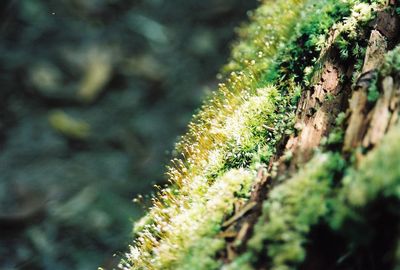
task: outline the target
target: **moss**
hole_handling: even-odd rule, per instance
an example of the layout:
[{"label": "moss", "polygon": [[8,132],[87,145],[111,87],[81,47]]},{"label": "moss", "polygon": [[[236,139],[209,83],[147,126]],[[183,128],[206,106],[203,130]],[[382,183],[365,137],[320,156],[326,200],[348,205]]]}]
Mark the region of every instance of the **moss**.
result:
[{"label": "moss", "polygon": [[397,76],[400,71],[400,46],[398,46],[392,50],[385,55],[384,63],[381,69],[380,73],[382,77],[389,76]]},{"label": "moss", "polygon": [[397,46],[386,54],[382,65],[377,73],[375,73],[369,85],[367,98],[370,103],[376,102],[380,95],[378,81],[381,81],[384,77],[391,76],[395,77],[399,75],[400,69],[400,46]]},{"label": "moss", "polygon": [[310,1],[304,6],[294,30],[295,34],[291,39],[283,50],[277,55],[274,67],[267,71],[262,77],[261,82],[281,81],[282,79],[286,79],[287,74],[295,74],[294,78],[297,83],[305,83],[302,85],[308,85],[315,71],[314,69],[318,55],[326,41],[329,29],[338,21],[344,17],[350,15],[351,5],[350,1]]},{"label": "moss", "polygon": [[[282,119],[285,114],[280,114],[279,110],[279,106],[284,110],[294,111],[287,104],[287,103],[274,87],[269,87],[256,90],[257,94],[253,95],[240,106],[227,121],[223,128],[226,135],[228,148],[225,155],[226,160],[225,164],[229,167],[238,167],[249,166],[251,161],[257,153],[258,148],[262,148],[266,147],[272,155],[276,140],[275,133],[279,133],[290,123],[289,119]],[[294,115],[288,115],[284,118],[289,118]]]},{"label": "moss", "polygon": [[187,254],[182,261],[178,263],[174,270],[183,270],[190,269],[197,270],[218,269],[222,266],[222,262],[215,259],[216,253],[221,250],[225,247],[225,240],[213,237],[203,237],[198,240],[195,247],[191,248],[184,252]]},{"label": "moss", "polygon": [[228,73],[234,71],[240,71],[246,68],[246,61],[253,58],[256,63],[256,69],[261,70],[265,70],[273,64],[273,60],[278,52],[282,49],[293,33],[291,31],[297,24],[299,16],[303,11],[305,6],[312,1],[298,0],[290,0],[288,1],[279,1],[271,2],[265,1],[258,9],[251,13],[251,17],[252,23],[246,25],[238,30],[240,41],[235,44],[232,50],[232,57],[228,64],[224,67],[223,72]]},{"label": "moss", "polygon": [[[364,31],[368,29],[366,25],[376,17],[376,12],[381,4],[382,5],[381,1],[372,1],[372,3],[364,3],[361,1],[356,1],[351,9],[351,14],[342,21],[337,23],[332,27],[336,32],[333,39],[329,42],[324,43],[322,50],[323,52],[328,46],[334,45],[339,52],[339,55],[342,60],[346,60],[352,58],[359,60],[363,59],[365,54],[365,47],[367,40],[360,38],[364,36]],[[360,62],[357,67],[361,68]],[[357,68],[355,72],[357,74]]]},{"label": "moss", "polygon": [[350,162],[346,164],[345,173],[338,186],[334,187],[326,200],[328,209],[321,221],[310,234],[311,242],[308,251],[308,259],[315,260],[317,255],[323,258],[319,258],[325,267],[320,265],[321,269],[329,268],[334,264],[340,267],[350,267],[355,266],[361,269],[371,269],[371,262],[375,269],[393,269],[397,259],[395,254],[397,250],[396,243],[398,239],[400,219],[398,209],[400,202],[400,170],[398,165],[400,161],[398,154],[400,150],[400,128],[398,124],[386,135],[378,146],[356,162]]},{"label": "moss", "polygon": [[330,192],[334,175],[336,171],[340,171],[343,167],[343,161],[338,154],[319,154],[303,169],[296,175],[271,191],[268,199],[263,206],[263,212],[255,228],[255,232],[248,245],[251,250],[258,254],[264,249],[264,245],[267,244],[267,254],[271,263],[271,269],[293,269],[304,260],[305,252],[306,237],[312,225],[316,224],[321,216],[325,215],[328,210],[326,200]]},{"label": "moss", "polygon": [[[177,146],[178,152],[182,156],[173,160],[168,172],[173,186],[169,189],[164,189],[154,201],[154,206],[149,213],[144,226],[138,226],[137,234],[139,241],[137,246],[141,253],[150,261],[154,255],[153,250],[163,242],[165,230],[173,219],[181,214],[181,209],[177,206],[186,203],[212,186],[217,176],[232,168],[247,166],[256,160],[267,160],[271,154],[281,132],[285,134],[289,120],[294,115],[289,113],[295,109],[288,107],[290,96],[284,98],[273,86],[256,89],[254,84],[257,80],[255,74],[261,69],[254,59],[239,62],[245,66],[241,72],[232,72],[226,80],[226,83],[220,85],[218,90],[205,105],[189,126],[189,131]],[[270,35],[271,45],[278,44],[284,30],[289,32],[290,28],[286,27],[277,32]],[[296,13],[292,11],[288,13],[293,22],[296,18]],[[266,20],[265,15],[256,16],[254,20]],[[162,234],[155,233],[157,227],[161,227]],[[271,12],[269,19],[276,18],[275,14]],[[179,191],[172,194],[171,189]],[[293,5],[297,5],[299,1],[294,1]],[[258,34],[261,38],[264,32]],[[280,11],[275,7],[274,12]]]},{"label": "moss", "polygon": [[342,143],[344,138],[344,131],[342,129],[338,128],[339,129],[335,129],[328,135],[327,144],[332,145],[336,145]]},{"label": "moss", "polygon": [[345,218],[352,218],[354,212],[359,208],[363,207],[380,197],[388,198],[393,196],[400,199],[400,167],[397,165],[400,164],[400,157],[398,154],[400,150],[400,128],[398,125],[386,135],[379,147],[367,154],[365,158],[360,163],[358,168],[350,168],[347,173],[342,182],[343,186],[339,193],[336,212],[332,220],[334,228],[339,228]]},{"label": "moss", "polygon": [[[206,179],[196,179],[197,187],[192,189],[192,196],[174,207],[179,208],[179,212],[171,218],[167,224],[158,223],[156,226],[145,225],[138,239],[137,245],[152,245],[150,251],[145,253],[143,247],[141,251],[136,247],[132,247],[131,251],[127,256],[128,261],[123,262],[128,269],[132,263],[132,269],[215,269],[221,264],[213,259],[217,251],[224,247],[224,240],[215,237],[220,230],[221,223],[224,216],[230,214],[235,200],[244,200],[237,197],[236,193],[241,192],[248,194],[254,176],[246,170],[232,170],[215,180],[211,186],[205,189]],[[164,211],[175,211],[175,209],[169,208]],[[162,240],[157,240],[157,235],[162,236]]]},{"label": "moss", "polygon": [[322,145],[325,150],[328,149],[336,149],[340,148],[340,147],[343,142],[345,130],[344,123],[346,116],[345,112],[340,112],[342,113],[339,113],[335,120],[335,123],[331,131],[328,135],[327,137],[323,137],[320,144]]}]

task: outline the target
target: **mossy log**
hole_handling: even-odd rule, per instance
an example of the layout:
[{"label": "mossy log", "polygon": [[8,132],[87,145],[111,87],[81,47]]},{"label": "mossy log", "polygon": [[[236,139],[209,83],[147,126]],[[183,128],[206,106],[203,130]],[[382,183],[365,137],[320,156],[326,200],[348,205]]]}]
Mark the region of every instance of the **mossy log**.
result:
[{"label": "mossy log", "polygon": [[189,131],[177,146],[177,156],[169,170],[171,184],[160,192],[148,214],[135,225],[136,240],[119,267],[126,269],[389,269],[400,269],[400,127],[398,123],[400,100],[400,3],[396,1],[294,1],[264,1],[258,9],[251,13],[251,23],[239,29],[240,40],[234,45],[231,61],[225,68],[225,80],[189,126]]}]

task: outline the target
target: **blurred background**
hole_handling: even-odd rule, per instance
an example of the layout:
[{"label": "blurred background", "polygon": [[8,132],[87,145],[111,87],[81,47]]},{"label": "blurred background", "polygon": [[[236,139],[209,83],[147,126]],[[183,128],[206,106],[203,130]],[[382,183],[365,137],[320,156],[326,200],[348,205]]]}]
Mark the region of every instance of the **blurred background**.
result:
[{"label": "blurred background", "polygon": [[246,12],[256,6],[256,0],[21,0],[9,1],[3,0],[0,4],[0,254],[0,269],[96,269],[99,265],[111,270],[132,239],[131,232],[132,222],[142,215],[144,207],[131,201],[139,194],[149,194],[154,191],[153,185],[165,183],[164,170],[178,135],[185,133],[185,127],[206,93],[217,86],[215,76],[229,54],[229,43],[234,36],[234,27],[246,18]]}]

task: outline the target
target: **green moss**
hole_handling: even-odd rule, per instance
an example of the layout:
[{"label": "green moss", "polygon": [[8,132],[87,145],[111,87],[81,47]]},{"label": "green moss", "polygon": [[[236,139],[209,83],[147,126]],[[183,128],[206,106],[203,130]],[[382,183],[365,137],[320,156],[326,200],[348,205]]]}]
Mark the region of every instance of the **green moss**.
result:
[{"label": "green moss", "polygon": [[327,144],[332,145],[336,145],[342,143],[344,138],[344,131],[342,129],[338,128],[339,129],[335,129],[328,135]]},{"label": "green moss", "polygon": [[400,152],[400,126],[397,126],[386,135],[381,144],[374,150],[369,153],[361,162],[358,168],[350,168],[343,180],[343,186],[338,196],[340,203],[337,203],[337,209],[336,214],[332,220],[334,220],[334,227],[337,228],[342,224],[344,219],[351,217],[355,211],[380,197],[386,198],[393,197],[400,199],[400,157],[398,153]]},{"label": "green moss", "polygon": [[174,270],[185,270],[189,269],[196,270],[219,269],[223,263],[215,259],[217,251],[222,250],[225,246],[225,241],[222,239],[207,237],[203,237],[198,240],[195,247],[189,248],[189,250],[185,251],[186,255],[181,262],[179,262]]},{"label": "green moss", "polygon": [[[128,261],[123,262],[124,267],[132,267],[132,269],[215,269],[221,264],[213,259],[217,251],[224,247],[224,241],[214,236],[219,232],[223,217],[230,214],[232,210],[233,204],[236,200],[244,200],[236,195],[239,193],[248,194],[254,176],[246,170],[232,170],[215,180],[211,186],[204,190],[206,179],[196,179],[197,188],[192,191],[192,196],[184,201],[182,200],[179,205],[174,205],[174,207],[179,208],[179,212],[172,217],[167,224],[163,224],[159,223],[155,226],[145,225],[138,239],[138,244],[153,244],[152,249],[148,252],[144,252],[136,247],[132,247],[130,252],[127,256]],[[177,211],[171,207],[165,208],[164,211]],[[162,236],[162,240],[157,240],[157,236]],[[148,241],[157,241],[157,245]]]},{"label": "green moss", "polygon": [[251,262],[255,260],[254,255],[252,252],[247,252],[238,257],[232,262],[229,264],[224,265],[221,269],[224,270],[252,270],[254,269]]},{"label": "green moss", "polygon": [[350,15],[351,7],[352,4],[348,1],[339,1],[329,0],[327,1],[310,1],[304,7],[299,17],[298,22],[294,29],[295,34],[288,43],[284,50],[280,51],[276,58],[274,67],[266,71],[260,82],[265,83],[278,80],[279,81],[285,80],[288,74],[293,74],[296,82],[308,85],[315,71],[314,67],[318,56],[326,41],[329,29],[342,18]]},{"label": "green moss", "polygon": [[380,73],[382,77],[389,76],[397,76],[400,71],[400,46],[398,46],[386,54],[384,61],[384,63],[381,69]]},{"label": "green moss", "polygon": [[228,64],[224,67],[223,72],[228,73],[234,71],[241,71],[247,68],[247,62],[251,59],[255,61],[255,68],[258,70],[267,70],[272,64],[277,53],[284,48],[284,44],[288,41],[293,34],[293,29],[298,22],[300,14],[304,11],[304,6],[313,1],[297,0],[290,0],[288,1],[280,1],[270,2],[266,1],[256,10],[250,14],[252,23],[246,25],[238,30],[240,41],[235,44],[232,50],[232,57]]},{"label": "green moss", "polygon": [[346,116],[345,112],[340,112],[342,113],[339,113],[335,120],[335,124],[331,131],[328,135],[327,137],[322,138],[321,142],[321,146],[323,146],[325,150],[326,149],[333,149],[331,148],[337,149],[343,143],[344,135],[345,130],[344,123]]},{"label": "green moss", "polygon": [[[340,251],[336,253],[338,261],[346,260],[345,265],[356,263],[358,267],[364,269],[369,267],[368,263],[373,262],[376,269],[391,269],[398,261],[396,242],[398,238],[399,214],[398,210],[400,199],[400,170],[399,166],[400,136],[400,127],[398,124],[384,137],[379,145],[356,163],[350,164],[339,187],[335,189],[329,201],[329,211],[324,218],[325,222],[330,225],[330,235],[338,238]],[[369,260],[364,260],[365,256],[369,256]],[[359,258],[363,258],[360,265]],[[366,249],[369,255],[365,254]]]},{"label": "green moss", "polygon": [[268,199],[263,206],[263,212],[255,228],[255,232],[248,245],[251,250],[258,254],[263,251],[265,245],[267,245],[267,254],[271,262],[271,269],[294,269],[305,259],[305,250],[306,238],[311,226],[317,223],[320,217],[326,214],[328,210],[326,199],[331,191],[331,187],[334,175],[336,171],[340,171],[343,167],[343,161],[338,154],[319,154],[311,161],[296,175],[271,191]]},{"label": "green moss", "polygon": [[380,94],[378,82],[379,81],[388,76],[398,76],[400,69],[400,46],[397,47],[390,51],[386,54],[382,65],[380,68],[378,73],[375,73],[369,85],[367,98],[370,103],[374,103],[379,98]]},{"label": "green moss", "polygon": [[346,118],[346,113],[344,112],[340,112],[336,118],[335,121],[336,126],[339,126],[343,124]]}]

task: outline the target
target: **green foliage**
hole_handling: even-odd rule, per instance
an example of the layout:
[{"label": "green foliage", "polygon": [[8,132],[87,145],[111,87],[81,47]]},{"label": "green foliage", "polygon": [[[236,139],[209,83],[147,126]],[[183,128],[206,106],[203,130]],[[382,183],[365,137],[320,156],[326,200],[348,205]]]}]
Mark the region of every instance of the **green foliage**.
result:
[{"label": "green foliage", "polygon": [[[348,164],[347,170],[339,188],[335,190],[329,201],[329,213],[323,218],[330,226],[332,235],[340,236],[347,244],[338,255],[338,261],[343,259],[349,261],[365,256],[362,252],[367,248],[372,256],[370,261],[374,261],[375,266],[380,269],[388,269],[388,263],[398,264],[398,255],[393,254],[399,250],[395,245],[398,240],[398,229],[399,222],[398,207],[400,199],[400,170],[398,165],[400,161],[398,154],[400,150],[400,128],[398,124],[387,134],[376,148],[370,152],[357,164]],[[384,261],[381,256],[387,256]]]},{"label": "green foliage", "polygon": [[332,145],[338,144],[342,142],[344,137],[344,133],[343,129],[339,128],[337,129],[335,129],[328,135],[327,144]]}]

